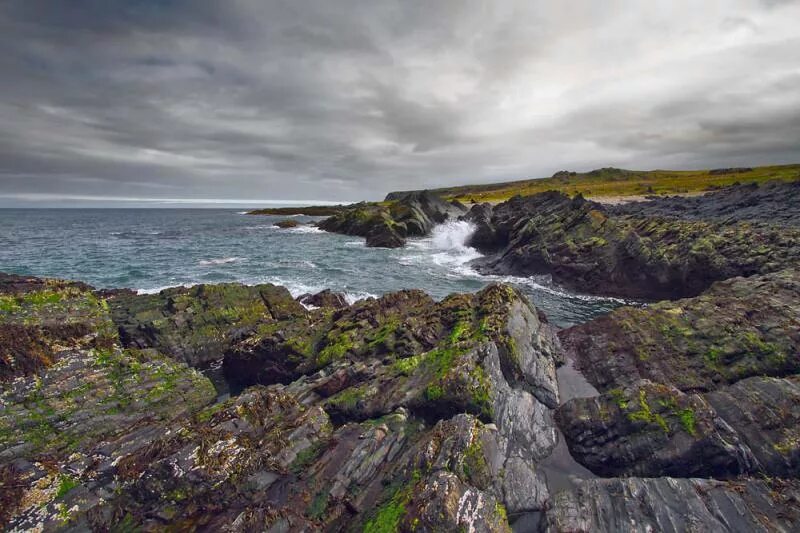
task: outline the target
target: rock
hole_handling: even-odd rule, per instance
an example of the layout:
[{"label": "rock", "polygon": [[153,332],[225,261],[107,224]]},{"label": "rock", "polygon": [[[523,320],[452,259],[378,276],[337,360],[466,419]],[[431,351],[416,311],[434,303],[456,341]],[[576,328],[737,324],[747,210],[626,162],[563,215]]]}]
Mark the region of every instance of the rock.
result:
[{"label": "rock", "polygon": [[214,361],[220,360],[236,339],[248,333],[259,324],[267,324],[304,316],[307,311],[290,294],[285,288],[269,284],[252,286],[245,286],[238,284],[222,284],[218,285],[200,285],[188,288],[179,287],[165,290],[153,295],[118,295],[109,299],[113,319],[119,330],[123,346],[134,348],[154,348],[192,366],[204,366]]},{"label": "rock", "polygon": [[394,248],[404,246],[406,237],[427,235],[435,225],[441,223],[450,218],[456,218],[466,211],[466,207],[458,203],[448,202],[433,194],[423,191],[401,194],[384,203],[372,204],[365,203],[355,204],[346,210],[323,221],[318,225],[321,229],[332,232],[367,237],[367,246]]},{"label": "rock", "polygon": [[[655,197],[645,202],[632,202],[615,206],[608,209],[615,215],[622,215],[675,218],[686,220],[704,220],[711,221],[764,223],[792,227],[800,227],[800,180],[792,182],[768,182],[761,185],[753,184],[729,186],[700,196],[688,197]],[[732,171],[737,169],[722,169]]]},{"label": "rock", "polygon": [[[244,305],[257,293],[265,309],[240,338],[231,337],[225,371],[250,361],[238,371],[270,385],[257,385],[222,403],[207,405],[215,393],[206,379],[152,349],[121,348],[116,339],[100,365],[87,357],[60,354],[56,362],[3,394],[11,408],[0,416],[13,418],[14,431],[40,435],[36,382],[42,382],[45,400],[52,410],[54,438],[17,437],[0,451],[3,475],[30,490],[41,484],[65,486],[33,497],[18,495],[7,515],[11,528],[151,529],[166,525],[199,524],[208,529],[258,529],[429,528],[508,531],[507,508],[512,512],[543,511],[549,494],[535,463],[553,447],[555,431],[549,408],[536,398],[553,401],[555,335],[520,293],[507,286],[493,285],[474,295],[453,295],[437,303],[420,291],[403,291],[338,309],[328,306],[300,312],[268,287],[233,289],[227,286],[169,290],[152,299],[115,292],[110,305],[120,324],[172,325],[147,341],[168,347],[192,319],[225,295]],[[112,392],[115,404],[102,398],[79,404],[83,382]],[[55,455],[59,479],[30,460],[44,450]],[[240,316],[238,304],[221,315],[236,323]],[[136,375],[141,380],[133,402],[125,404]],[[20,465],[36,475],[19,473],[8,465]],[[77,438],[79,455],[67,455]],[[197,346],[182,339],[184,352]]]},{"label": "rock", "polygon": [[304,294],[298,297],[297,301],[306,306],[321,307],[329,307],[335,309],[342,309],[348,306],[344,293],[334,292],[329,289],[326,289],[315,294]]},{"label": "rock", "polygon": [[105,454],[107,443],[120,439],[149,441],[156,434],[162,434],[173,419],[195,412],[212,402],[217,394],[209,380],[184,365],[153,351],[122,349],[105,301],[97,297],[88,286],[52,280],[13,280],[13,290],[5,292],[0,319],[0,353],[4,354],[4,378],[13,376],[15,380],[3,382],[0,398],[0,474],[4,482],[11,480],[15,490],[3,490],[0,520],[13,529],[64,529],[69,525],[86,528],[85,522],[70,522],[76,509],[88,510],[101,501],[100,493],[93,493],[91,487],[112,481],[97,481],[101,471],[111,467],[112,458]]},{"label": "rock", "polygon": [[475,225],[476,229],[467,242],[469,246],[486,251],[496,249],[499,241],[492,220],[492,207],[490,203],[474,204],[468,212],[460,218],[469,222]]},{"label": "rock", "polygon": [[795,375],[785,378],[754,377],[745,379],[729,387],[708,394],[704,397],[722,419],[737,433],[739,439],[750,449],[755,457],[753,472],[765,472],[770,475],[797,478],[800,474],[800,391],[800,376]]},{"label": "rock", "polygon": [[[281,287],[224,285],[172,289],[150,297],[117,290],[102,294],[45,280],[13,281],[13,300],[1,299],[0,328],[15,328],[0,340],[0,355],[9,344],[20,353],[46,353],[21,366],[14,355],[0,398],[0,481],[4,484],[0,516],[9,530],[158,530],[166,528],[238,531],[406,531],[427,530],[508,531],[510,527],[552,531],[679,530],[793,530],[800,511],[798,481],[762,475],[796,477],[799,456],[796,433],[800,388],[792,366],[776,366],[751,353],[740,355],[755,374],[728,373],[704,390],[682,389],[678,374],[664,370],[668,362],[649,360],[585,371],[591,381],[610,372],[637,372],[635,382],[615,374],[585,399],[559,381],[556,365],[618,356],[611,342],[596,345],[612,354],[584,354],[597,328],[563,332],[566,356],[552,327],[518,290],[498,283],[473,294],[455,294],[437,302],[421,291],[407,290],[344,305],[334,293],[314,294],[315,309],[305,309]],[[722,332],[702,324],[701,315],[689,322],[700,343],[735,333],[724,319],[742,311],[723,298],[738,298],[755,305],[743,326],[761,330],[764,342],[793,349],[795,273],[734,280],[724,289],[697,298],[640,309],[641,330],[614,315],[609,323],[616,343],[667,324],[659,313],[678,316],[672,305],[708,317],[712,308],[723,320]],[[206,353],[209,345],[224,352],[223,369],[234,397],[215,403],[211,382],[181,361]],[[604,476],[663,476],[592,479],[590,473],[565,480],[548,478],[569,457],[565,440],[576,459]],[[651,353],[665,360],[687,358],[677,342]],[[72,320],[83,330],[63,333],[45,328]],[[727,480],[687,478],[702,474]],[[678,384],[655,381],[667,375]]]},{"label": "rock", "polygon": [[718,417],[714,409],[699,395],[687,395],[670,386],[643,381],[624,390],[616,389],[598,397],[575,399],[558,408],[556,417],[573,457],[595,473],[604,476],[663,476],[732,478],[740,474],[754,471],[755,461],[749,448],[741,443],[737,434],[727,423]]},{"label": "rock", "polygon": [[283,229],[293,228],[297,227],[301,225],[297,220],[291,219],[281,220],[272,224],[276,227]]},{"label": "rock", "polygon": [[800,372],[800,276],[797,270],[785,270],[774,274],[732,279],[717,283],[708,291],[699,297],[671,302],[663,302],[643,308],[629,307],[619,308],[608,315],[561,332],[559,336],[571,358],[576,361],[591,383],[603,391],[615,388],[623,388],[641,379],[673,385],[685,392],[710,391],[753,375],[785,376]]},{"label": "rock", "polygon": [[[738,276],[772,272],[792,266],[800,260],[800,228],[740,218],[672,215],[666,216],[656,209],[651,213],[647,203],[610,209],[577,196],[572,199],[561,193],[552,191],[525,197],[516,197],[493,207],[489,220],[485,210],[473,208],[470,217],[479,227],[471,244],[490,255],[475,264],[483,273],[520,275],[549,274],[558,283],[578,291],[641,299],[672,299],[697,295],[716,281]],[[791,203],[789,194],[770,194],[749,197],[754,203],[752,209],[773,214],[778,219],[795,217],[797,202]],[[720,205],[732,205],[715,196],[729,194],[721,191],[705,195]]]},{"label": "rock", "polygon": [[729,482],[695,479],[655,478],[612,478],[582,481],[576,490],[560,492],[554,499],[553,506],[546,513],[545,531],[572,531],[576,532],[613,531],[717,531],[724,532],[747,531],[774,531],[787,532],[795,530],[800,516],[797,504],[800,492],[797,481],[768,483],[760,480]]},{"label": "rock", "polygon": [[599,397],[572,400],[559,408],[556,418],[576,459],[597,474],[609,476],[621,475],[731,478],[740,475],[797,476],[800,456],[800,440],[795,430],[800,414],[796,408],[798,392],[796,375],[800,372],[800,272],[786,269],[777,273],[720,281],[699,297],[638,308],[619,308],[608,315],[559,333],[568,359],[576,362],[590,382],[603,393]]}]

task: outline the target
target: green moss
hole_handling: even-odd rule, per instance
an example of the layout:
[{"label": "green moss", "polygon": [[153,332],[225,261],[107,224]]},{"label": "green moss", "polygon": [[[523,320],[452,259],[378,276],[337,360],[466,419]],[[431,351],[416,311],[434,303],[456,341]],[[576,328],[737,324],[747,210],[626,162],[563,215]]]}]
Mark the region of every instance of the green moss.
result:
[{"label": "green moss", "polygon": [[371,338],[368,343],[368,347],[372,350],[381,346],[386,346],[388,338],[396,331],[400,323],[396,317],[392,317],[391,319],[387,320]]},{"label": "green moss", "polygon": [[434,401],[438,400],[444,396],[444,390],[440,385],[436,384],[432,384],[425,388],[425,396],[427,400]]},{"label": "green moss", "polygon": [[653,412],[647,400],[645,389],[639,389],[639,410],[628,414],[628,418],[632,421],[641,421],[650,424],[657,424],[661,429],[667,433],[669,433],[669,428],[664,418],[659,414]]},{"label": "green moss", "polygon": [[412,374],[424,359],[425,358],[424,354],[419,354],[414,356],[405,358],[397,359],[392,366],[397,372],[407,376]]},{"label": "green moss", "polygon": [[489,469],[485,459],[481,441],[478,435],[475,435],[469,445],[465,452],[462,467],[462,471],[465,477],[469,481],[474,481],[478,482],[482,479],[487,480],[490,475]]},{"label": "green moss", "polygon": [[320,454],[324,447],[324,443],[320,442],[316,442],[310,446],[300,451],[290,466],[290,470],[296,474],[301,473],[308,466],[315,461]]},{"label": "green moss", "polygon": [[617,388],[609,390],[609,393],[614,401],[620,409],[626,409],[629,403],[627,399],[626,399],[622,390]]},{"label": "green moss", "polygon": [[212,419],[214,415],[230,405],[229,402],[220,402],[212,405],[202,410],[195,414],[195,419],[199,422],[204,423],[208,423]]},{"label": "green moss", "polygon": [[473,381],[472,392],[472,402],[478,410],[481,416],[485,419],[491,419],[492,415],[491,389],[491,385],[483,367],[477,365],[471,370],[470,375]]},{"label": "green moss", "polygon": [[453,327],[448,337],[448,341],[450,345],[456,344],[462,340],[466,335],[470,328],[470,324],[464,321],[458,321]]},{"label": "green moss", "polygon": [[78,481],[68,476],[62,475],[59,476],[59,485],[55,497],[56,499],[60,499],[67,495],[68,493],[79,485]]},{"label": "green moss", "polygon": [[496,502],[495,507],[495,513],[498,517],[501,523],[508,524],[508,518],[507,511],[504,505],[500,502]]},{"label": "green moss", "polygon": [[356,408],[360,400],[364,398],[365,392],[365,388],[361,387],[350,387],[340,392],[329,399],[328,404],[343,410],[352,410]]},{"label": "green moss", "polygon": [[8,313],[12,313],[16,311],[22,307],[18,303],[16,298],[11,296],[0,296],[0,312]]},{"label": "green moss", "polygon": [[696,424],[695,413],[691,408],[688,408],[677,411],[677,414],[685,431],[692,436],[696,436]]},{"label": "green moss", "polygon": [[704,360],[708,366],[715,366],[719,363],[722,352],[720,348],[716,346],[711,346],[704,355]]},{"label": "green moss", "polygon": [[355,348],[355,346],[349,334],[345,333],[340,333],[329,338],[328,343],[320,352],[317,357],[317,363],[322,366],[326,365],[336,360],[343,358],[347,353]]},{"label": "green moss", "polygon": [[395,491],[392,497],[386,503],[379,507],[374,517],[366,523],[363,529],[364,533],[394,533],[399,530],[399,525],[406,511],[406,506],[410,501],[413,495],[414,488],[421,478],[420,471],[414,471],[411,481],[405,486]]}]

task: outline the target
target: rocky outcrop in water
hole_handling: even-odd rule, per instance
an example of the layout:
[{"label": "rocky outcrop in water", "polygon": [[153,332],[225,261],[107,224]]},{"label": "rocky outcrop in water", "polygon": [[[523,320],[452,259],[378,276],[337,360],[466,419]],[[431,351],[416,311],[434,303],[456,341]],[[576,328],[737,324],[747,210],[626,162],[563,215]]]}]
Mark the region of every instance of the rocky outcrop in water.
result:
[{"label": "rocky outcrop in water", "polygon": [[[716,281],[738,276],[772,272],[795,265],[800,261],[800,228],[794,222],[797,208],[792,199],[798,188],[795,183],[763,188],[740,188],[709,193],[684,210],[670,209],[667,202],[635,204],[611,209],[578,196],[573,199],[559,192],[548,192],[526,197],[517,197],[493,207],[486,204],[474,206],[465,217],[478,227],[470,244],[489,254],[475,265],[484,273],[521,275],[550,274],[556,283],[582,292],[651,300],[696,296]],[[739,210],[743,201],[754,207],[749,210]]]},{"label": "rocky outcrop in water", "polygon": [[273,226],[283,229],[295,228],[301,225],[298,221],[291,219],[285,219],[287,220],[282,220],[274,223]]},{"label": "rocky outcrop in water", "polygon": [[457,202],[448,202],[435,195],[423,191],[402,195],[387,203],[364,203],[356,204],[341,212],[319,223],[321,229],[332,232],[366,237],[367,246],[393,248],[404,246],[406,237],[427,235],[434,226],[447,220],[456,218],[466,212],[466,208]]}]

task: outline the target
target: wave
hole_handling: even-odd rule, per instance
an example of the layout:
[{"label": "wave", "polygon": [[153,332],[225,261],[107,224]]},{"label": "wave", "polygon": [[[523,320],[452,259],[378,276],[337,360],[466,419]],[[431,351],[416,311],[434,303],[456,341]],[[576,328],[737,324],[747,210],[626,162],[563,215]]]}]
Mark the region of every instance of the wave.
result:
[{"label": "wave", "polygon": [[404,266],[416,266],[429,260],[438,266],[456,271],[462,266],[482,256],[477,250],[467,245],[468,241],[477,228],[471,222],[452,220],[436,226],[432,230],[430,237],[409,241],[409,248],[423,253],[405,255],[399,259],[399,263]]},{"label": "wave", "polygon": [[378,298],[379,296],[375,294],[367,292],[344,292],[344,297],[347,303],[351,305],[358,301],[370,298]]},{"label": "wave", "polygon": [[246,260],[245,258],[237,257],[228,257],[224,258],[212,259],[198,261],[198,264],[202,266],[209,266],[227,264]]},{"label": "wave", "polygon": [[325,231],[318,228],[314,226],[306,225],[301,225],[296,227],[283,229],[283,231],[293,233],[306,233],[304,234],[313,233],[326,233]]}]

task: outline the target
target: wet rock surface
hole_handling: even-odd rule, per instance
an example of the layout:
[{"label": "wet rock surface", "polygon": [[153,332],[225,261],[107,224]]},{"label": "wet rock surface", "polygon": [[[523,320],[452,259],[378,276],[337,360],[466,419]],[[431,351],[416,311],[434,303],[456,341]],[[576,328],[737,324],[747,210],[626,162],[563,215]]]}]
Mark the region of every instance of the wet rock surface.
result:
[{"label": "wet rock surface", "polygon": [[[349,304],[330,291],[293,299],[283,287],[228,284],[169,289],[153,296],[123,291],[94,291],[85,284],[0,276],[0,353],[4,365],[0,401],[0,521],[11,530],[380,531],[795,531],[800,521],[800,380],[800,279],[796,270],[787,270],[718,282],[700,296],[642,307],[620,308],[609,315],[558,333],[518,290],[501,284],[435,301],[419,290],[402,291]],[[234,397],[220,399],[210,381],[197,371],[211,360],[220,364]]]},{"label": "wet rock surface", "polygon": [[388,202],[380,203],[364,203],[356,204],[318,224],[321,229],[332,232],[366,237],[367,246],[376,247],[395,248],[404,246],[407,237],[427,235],[435,225],[457,217],[465,213],[467,208],[457,202],[448,202],[433,194],[422,191],[402,194]]},{"label": "wet rock surface", "polygon": [[477,268],[484,273],[521,275],[550,274],[557,283],[579,291],[647,300],[672,299],[698,295],[715,281],[775,271],[795,265],[800,259],[800,231],[797,203],[797,183],[725,189],[692,199],[657,200],[609,208],[578,196],[571,198],[562,193],[552,191],[525,197],[517,197],[492,207],[487,204],[475,205],[463,218],[477,225],[471,244],[489,255],[476,263]]},{"label": "wet rock surface", "polygon": [[575,362],[598,392],[596,396],[571,399],[558,408],[555,417],[573,457],[603,479],[584,479],[554,496],[546,516],[548,528],[561,531],[629,530],[791,531],[797,529],[800,506],[797,477],[800,443],[797,432],[800,361],[800,277],[795,269],[719,282],[696,298],[660,303],[643,308],[621,308],[606,316],[558,333],[568,359]]},{"label": "wet rock surface", "polygon": [[305,315],[304,307],[294,300],[287,289],[270,284],[247,286],[236,284],[221,284],[217,285],[200,285],[188,288],[178,287],[164,290],[156,294],[139,295],[127,293],[112,295],[108,300],[113,320],[118,327],[122,343],[129,348],[154,348],[192,366],[199,367],[221,359],[223,352],[233,344],[234,340],[246,334],[259,324],[291,319]]},{"label": "wet rock surface", "polygon": [[[154,296],[111,292],[108,301],[87,289],[69,289],[70,299],[87,299],[102,323],[73,345],[53,347],[56,357],[4,384],[0,461],[4,482],[21,490],[3,493],[2,520],[11,529],[90,530],[171,528],[209,530],[438,530],[509,531],[508,513],[542,512],[549,497],[546,481],[535,465],[555,447],[556,433],[551,408],[558,403],[554,356],[558,343],[554,333],[522,295],[506,285],[493,285],[474,295],[454,295],[438,303],[418,291],[403,291],[342,308],[324,306],[308,311],[273,287],[207,286],[166,291]],[[205,327],[213,322],[227,359],[246,358],[287,371],[285,380],[265,371],[251,376],[257,365],[240,367],[256,383],[227,401],[217,402],[210,381],[184,364],[199,348],[191,329]],[[49,302],[39,309],[28,307],[2,312],[2,323],[57,313]],[[241,309],[251,309],[253,322],[243,323]],[[236,307],[219,306],[232,298],[242,301]],[[156,328],[156,335],[132,334]]]}]

